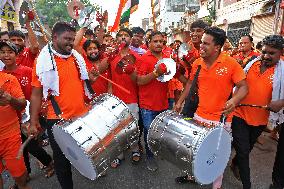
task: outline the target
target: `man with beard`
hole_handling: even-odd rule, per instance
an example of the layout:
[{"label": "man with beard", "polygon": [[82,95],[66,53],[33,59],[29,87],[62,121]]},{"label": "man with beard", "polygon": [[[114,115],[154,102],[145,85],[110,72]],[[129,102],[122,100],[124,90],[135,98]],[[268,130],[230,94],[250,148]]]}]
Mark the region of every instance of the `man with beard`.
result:
[{"label": "man with beard", "polygon": [[[104,71],[109,68],[111,72],[111,77],[112,81],[128,90],[131,93],[127,93],[115,85],[112,86],[112,94],[116,96],[125,103],[127,104],[132,114],[138,122],[139,118],[138,97],[138,90],[136,82],[137,78],[136,67],[140,59],[140,56],[129,48],[130,42],[133,35],[131,31],[127,27],[119,30],[116,36],[116,41],[117,39],[118,46],[115,52],[116,54],[109,57],[108,63],[101,62],[100,67],[101,65],[100,72]],[[139,150],[138,143],[136,143],[131,146],[132,154],[132,162],[137,164],[140,160],[140,155]],[[124,158],[123,152],[111,163],[112,168],[117,168],[121,163]],[[126,57],[131,57],[136,60],[130,63],[127,63]]]},{"label": "man with beard", "polygon": [[149,38],[149,49],[141,58],[141,63],[138,69],[138,75],[137,82],[139,86],[139,102],[140,110],[142,117],[144,129],[144,139],[147,158],[147,169],[151,171],[156,171],[158,168],[156,161],[153,154],[150,150],[147,143],[147,139],[148,131],[152,122],[158,114],[168,109],[168,95],[167,97],[168,89],[168,82],[160,82],[156,78],[166,73],[168,71],[164,63],[160,64],[156,70],[155,66],[158,61],[163,58],[170,58],[162,52],[164,44],[163,33],[156,31],[152,32]]},{"label": "man with beard", "polygon": [[133,34],[133,38],[132,36],[131,42],[130,49],[139,54],[139,55],[143,55],[146,51],[146,50],[140,47],[142,45],[144,34],[145,36],[145,32],[142,28],[138,27],[133,27],[131,30]]},{"label": "man with beard", "polygon": [[[100,74],[105,77],[109,79],[110,77],[110,72],[108,69],[103,72],[99,73],[100,71],[100,64],[102,61],[102,64],[106,64],[107,58],[103,58],[101,47],[100,43],[96,40],[85,40],[82,46],[81,47],[83,37],[85,32],[86,30],[87,32],[87,28],[81,28],[77,33],[75,37],[74,45],[74,49],[78,51],[84,58],[88,71],[91,72],[98,74],[96,75]],[[97,80],[92,83],[92,87],[95,92],[97,96],[101,94],[106,93],[111,90],[111,84],[107,81],[101,77],[97,77],[96,79]]]},{"label": "man with beard", "polygon": [[26,22],[26,26],[28,33],[28,37],[30,45],[30,47],[25,47],[25,37],[24,33],[18,30],[14,30],[9,32],[9,40],[17,46],[19,53],[17,56],[17,65],[23,65],[32,68],[34,63],[34,61],[38,54],[39,50],[39,44],[37,40],[37,38],[30,24],[31,19],[30,21],[27,17]]},{"label": "man with beard", "polygon": [[[37,59],[33,70],[31,104],[31,117],[30,134],[37,136],[37,128],[39,124],[39,115],[43,98],[48,101],[47,106],[47,131],[51,147],[53,151],[53,156],[56,175],[60,184],[62,189],[72,189],[73,187],[71,165],[67,158],[65,157],[53,136],[52,127],[61,119],[67,120],[76,118],[81,116],[88,112],[89,108],[85,101],[85,94],[90,94],[83,81],[88,80],[89,78],[85,63],[83,57],[76,51],[73,48],[76,31],[69,23],[63,22],[58,22],[53,26],[52,33],[52,43],[47,44],[41,51]],[[52,105],[57,104],[57,107]]]},{"label": "man with beard", "polygon": [[[220,118],[222,114],[229,115],[245,96],[247,93],[247,86],[244,72],[241,67],[236,61],[236,60],[222,53],[221,54],[221,49],[226,39],[225,31],[216,27],[210,27],[205,29],[205,32],[201,40],[200,53],[201,58],[198,59],[193,63],[189,81],[188,81],[184,91],[174,108],[178,112],[181,110],[182,104],[188,94],[195,74],[199,66],[201,69],[197,79],[198,87],[197,91],[198,91],[199,102],[198,107],[194,115],[193,119],[205,126],[212,125],[216,126],[220,124]],[[177,177],[176,180],[179,183],[194,182],[194,178],[191,176]],[[220,175],[213,183],[213,189],[220,189],[222,184],[222,179],[223,175]],[[230,98],[234,84],[238,89],[236,93]],[[226,122],[224,128],[230,131],[230,122]]]},{"label": "man with beard", "polygon": [[[277,82],[283,86],[284,82],[279,77],[277,80],[275,73],[278,66],[284,66],[284,62],[280,58],[283,53],[284,38],[278,35],[272,35],[264,38],[261,56],[261,60],[245,67],[245,71],[247,72],[247,80],[249,91],[248,95],[244,99],[239,102],[242,104],[247,104],[263,106],[267,105],[267,109],[245,106],[236,107],[232,121],[232,125],[233,145],[236,151],[236,154],[232,161],[231,167],[235,176],[242,181],[243,189],[251,189],[249,161],[249,155],[257,139],[265,128],[268,123],[270,114],[269,111],[278,112],[284,107],[284,94],[281,99],[272,99],[273,92],[280,94],[281,93],[280,88],[277,93],[274,87]],[[281,189],[284,187],[283,160],[284,159],[283,152],[281,156],[283,145],[277,153],[279,156],[275,158],[282,158],[274,162],[278,162],[282,161],[282,164],[277,164],[274,168],[276,174],[273,175],[273,187],[270,188]],[[279,140],[278,147],[282,144]],[[281,170],[282,172],[282,182],[281,177]]]},{"label": "man with beard", "polygon": [[253,38],[249,35],[244,35],[240,38],[239,45],[239,53],[233,56],[239,63],[242,67],[245,67],[247,63],[258,57],[260,54],[256,51],[253,48]]}]

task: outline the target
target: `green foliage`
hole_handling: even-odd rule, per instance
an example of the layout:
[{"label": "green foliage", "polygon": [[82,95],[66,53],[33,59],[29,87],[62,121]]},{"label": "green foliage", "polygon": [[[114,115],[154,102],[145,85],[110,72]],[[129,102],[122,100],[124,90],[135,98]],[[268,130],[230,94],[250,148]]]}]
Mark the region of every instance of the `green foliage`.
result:
[{"label": "green foliage", "polygon": [[[58,21],[65,21],[70,22],[72,18],[68,15],[67,8],[67,3],[70,1],[66,0],[36,0],[35,3],[37,13],[38,13],[42,20],[42,22],[46,23],[51,27]],[[96,6],[90,2],[90,0],[81,0],[81,1],[85,6]]]}]

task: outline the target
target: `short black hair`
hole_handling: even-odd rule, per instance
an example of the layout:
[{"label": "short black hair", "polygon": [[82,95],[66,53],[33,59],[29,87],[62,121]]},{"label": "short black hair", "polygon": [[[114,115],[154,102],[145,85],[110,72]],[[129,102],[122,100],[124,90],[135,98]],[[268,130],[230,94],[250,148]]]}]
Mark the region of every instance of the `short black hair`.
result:
[{"label": "short black hair", "polygon": [[5,35],[9,35],[8,31],[3,31],[1,32],[0,33],[0,37],[4,36]]},{"label": "short black hair", "polygon": [[109,37],[113,37],[112,36],[111,34],[104,34],[103,38]]},{"label": "short black hair", "polygon": [[19,37],[23,39],[24,41],[25,39],[25,35],[22,31],[18,30],[13,30],[8,33],[9,38],[14,37]]},{"label": "short black hair", "polygon": [[215,45],[220,45],[222,47],[224,45],[226,38],[227,40],[226,32],[222,29],[215,26],[211,27],[209,27],[205,28],[205,32],[204,33],[212,36],[213,38],[213,42],[214,40]]},{"label": "short black hair", "polygon": [[77,32],[76,31],[75,27],[73,27],[70,23],[61,21],[56,23],[55,23],[52,29],[52,36],[53,38],[54,34],[61,34],[67,31]]},{"label": "short black hair", "polygon": [[259,40],[259,43],[258,41],[255,47],[257,48],[255,49],[261,49],[263,45],[261,40],[260,42]]},{"label": "short black hair", "polygon": [[271,35],[267,36],[263,39],[262,44],[265,45],[266,45],[279,50],[283,50],[284,46],[284,40],[282,36],[280,35]]},{"label": "short black hair", "polygon": [[152,29],[147,29],[145,32],[145,33],[152,32],[154,30]]},{"label": "short black hair", "polygon": [[248,37],[251,43],[253,43],[253,37],[252,36],[248,34],[245,34],[240,37]]},{"label": "short black hair", "polygon": [[151,41],[154,36],[158,35],[165,36],[161,33],[163,32],[157,31],[152,31],[149,37],[149,43]]},{"label": "short black hair", "polygon": [[85,35],[94,35],[94,33],[91,29],[87,29],[85,32]]},{"label": "short black hair", "polygon": [[193,28],[197,28],[206,29],[204,28],[209,27],[209,24],[206,22],[200,19],[199,19],[195,21],[190,25],[190,30],[192,30]]},{"label": "short black hair", "polygon": [[182,44],[182,41],[178,40],[174,40],[174,44],[175,43],[177,42]]},{"label": "short black hair", "polygon": [[119,36],[121,32],[125,32],[129,34],[130,37],[133,37],[133,34],[130,29],[126,28],[123,28],[121,29],[117,32],[116,37],[120,37]]},{"label": "short black hair", "polygon": [[131,30],[133,34],[141,34],[145,35],[145,31],[140,27],[133,27]]},{"label": "short black hair", "polygon": [[83,45],[83,50],[84,48],[85,52],[90,45],[92,43],[96,44],[97,47],[100,51],[100,47],[101,47],[99,42],[96,40],[86,40]]}]

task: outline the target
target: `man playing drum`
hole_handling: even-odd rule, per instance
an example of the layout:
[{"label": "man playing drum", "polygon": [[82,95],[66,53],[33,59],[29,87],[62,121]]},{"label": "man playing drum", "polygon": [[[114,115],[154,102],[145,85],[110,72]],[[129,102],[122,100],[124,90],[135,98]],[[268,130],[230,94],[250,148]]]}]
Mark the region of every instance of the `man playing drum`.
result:
[{"label": "man playing drum", "polygon": [[141,60],[141,64],[138,69],[138,75],[137,82],[139,86],[139,101],[140,109],[144,127],[144,137],[147,159],[147,168],[151,171],[156,171],[158,167],[153,155],[148,146],[147,141],[147,136],[151,123],[155,118],[158,114],[162,112],[168,108],[168,99],[167,95],[168,89],[168,82],[161,82],[155,79],[167,72],[166,66],[162,62],[156,69],[155,67],[156,63],[161,59],[167,57],[162,51],[164,41],[163,36],[161,32],[152,32],[149,38],[149,50],[142,56]]},{"label": "man playing drum", "polygon": [[[221,53],[221,49],[226,39],[226,34],[222,29],[215,27],[210,27],[205,29],[205,32],[202,38],[200,48],[200,54],[201,58],[198,59],[193,63],[189,81],[188,81],[184,91],[174,108],[178,112],[181,110],[183,101],[184,101],[188,94],[195,74],[200,64],[201,68],[197,81],[199,101],[198,107],[193,119],[205,126],[219,125],[220,118],[222,114],[228,114],[232,112],[241,99],[243,99],[247,93],[247,86],[244,72],[239,64],[232,58]],[[222,180],[222,174],[213,183],[213,189],[221,188]],[[194,182],[194,178],[187,176],[179,177],[176,179],[184,181],[179,183],[190,182]],[[239,89],[233,96],[232,98],[229,98],[235,84]],[[229,130],[230,124],[226,121],[225,127]]]},{"label": "man playing drum", "polygon": [[[261,52],[262,59],[260,61],[256,61],[252,64],[250,63],[244,68],[247,73],[247,81],[249,89],[248,95],[240,102],[241,104],[265,106],[267,105],[267,109],[257,107],[241,106],[236,108],[232,121],[232,125],[233,145],[236,151],[236,154],[232,161],[231,167],[236,177],[242,181],[243,189],[251,189],[249,161],[249,155],[257,139],[265,128],[268,123],[270,114],[274,114],[273,112],[269,113],[268,109],[275,112],[279,112],[284,106],[284,96],[279,99],[272,99],[273,94],[278,97],[281,92],[279,87],[277,90],[275,87],[279,82],[279,86],[283,86],[284,82],[279,79],[284,77],[284,75],[281,77],[275,75],[277,68],[284,69],[284,63],[280,58],[283,52],[284,38],[278,35],[274,35],[268,36],[263,40],[262,54]],[[278,177],[274,174],[273,180],[275,189],[284,187],[284,182],[281,183]],[[280,169],[281,165],[274,167],[275,171]],[[283,69],[281,73],[284,73]]]},{"label": "man playing drum", "polygon": [[[73,50],[73,47],[76,31],[69,23],[63,22],[57,22],[52,29],[52,43],[50,43],[43,48],[37,59],[33,70],[31,104],[31,122],[30,133],[36,135],[37,133],[37,127],[39,124],[38,116],[41,108],[42,98],[49,100],[47,110],[47,130],[53,154],[55,170],[59,182],[62,189],[72,189],[73,185],[71,168],[71,164],[62,152],[55,140],[52,131],[52,126],[61,119],[72,119],[79,117],[88,112],[88,107],[85,102],[85,94],[87,95],[89,91],[84,86],[83,80],[87,80],[89,79],[85,63],[83,58],[77,51]],[[52,106],[49,99],[53,99],[53,103],[58,105]]]}]

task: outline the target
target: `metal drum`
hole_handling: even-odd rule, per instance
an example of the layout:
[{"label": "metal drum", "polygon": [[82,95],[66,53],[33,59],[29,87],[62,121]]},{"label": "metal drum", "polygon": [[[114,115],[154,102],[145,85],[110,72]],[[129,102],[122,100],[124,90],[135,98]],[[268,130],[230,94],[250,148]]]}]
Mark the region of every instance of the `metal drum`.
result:
[{"label": "metal drum", "polygon": [[160,156],[172,163],[184,171],[186,174],[193,175],[198,183],[203,184],[210,184],[220,176],[224,171],[229,160],[231,152],[231,136],[226,130],[221,127],[207,128],[198,124],[192,120],[188,120],[182,116],[173,111],[165,111],[157,116],[152,123],[150,127],[147,140],[150,149],[156,156]]},{"label": "metal drum", "polygon": [[94,180],[108,168],[112,160],[138,140],[139,134],[139,130],[137,125],[137,121],[132,115],[127,105],[113,95],[107,94],[102,94],[93,101],[93,105],[90,111],[85,115],[73,121],[63,121],[57,124],[53,127],[53,131],[55,139],[65,156],[80,173],[89,179]]}]

